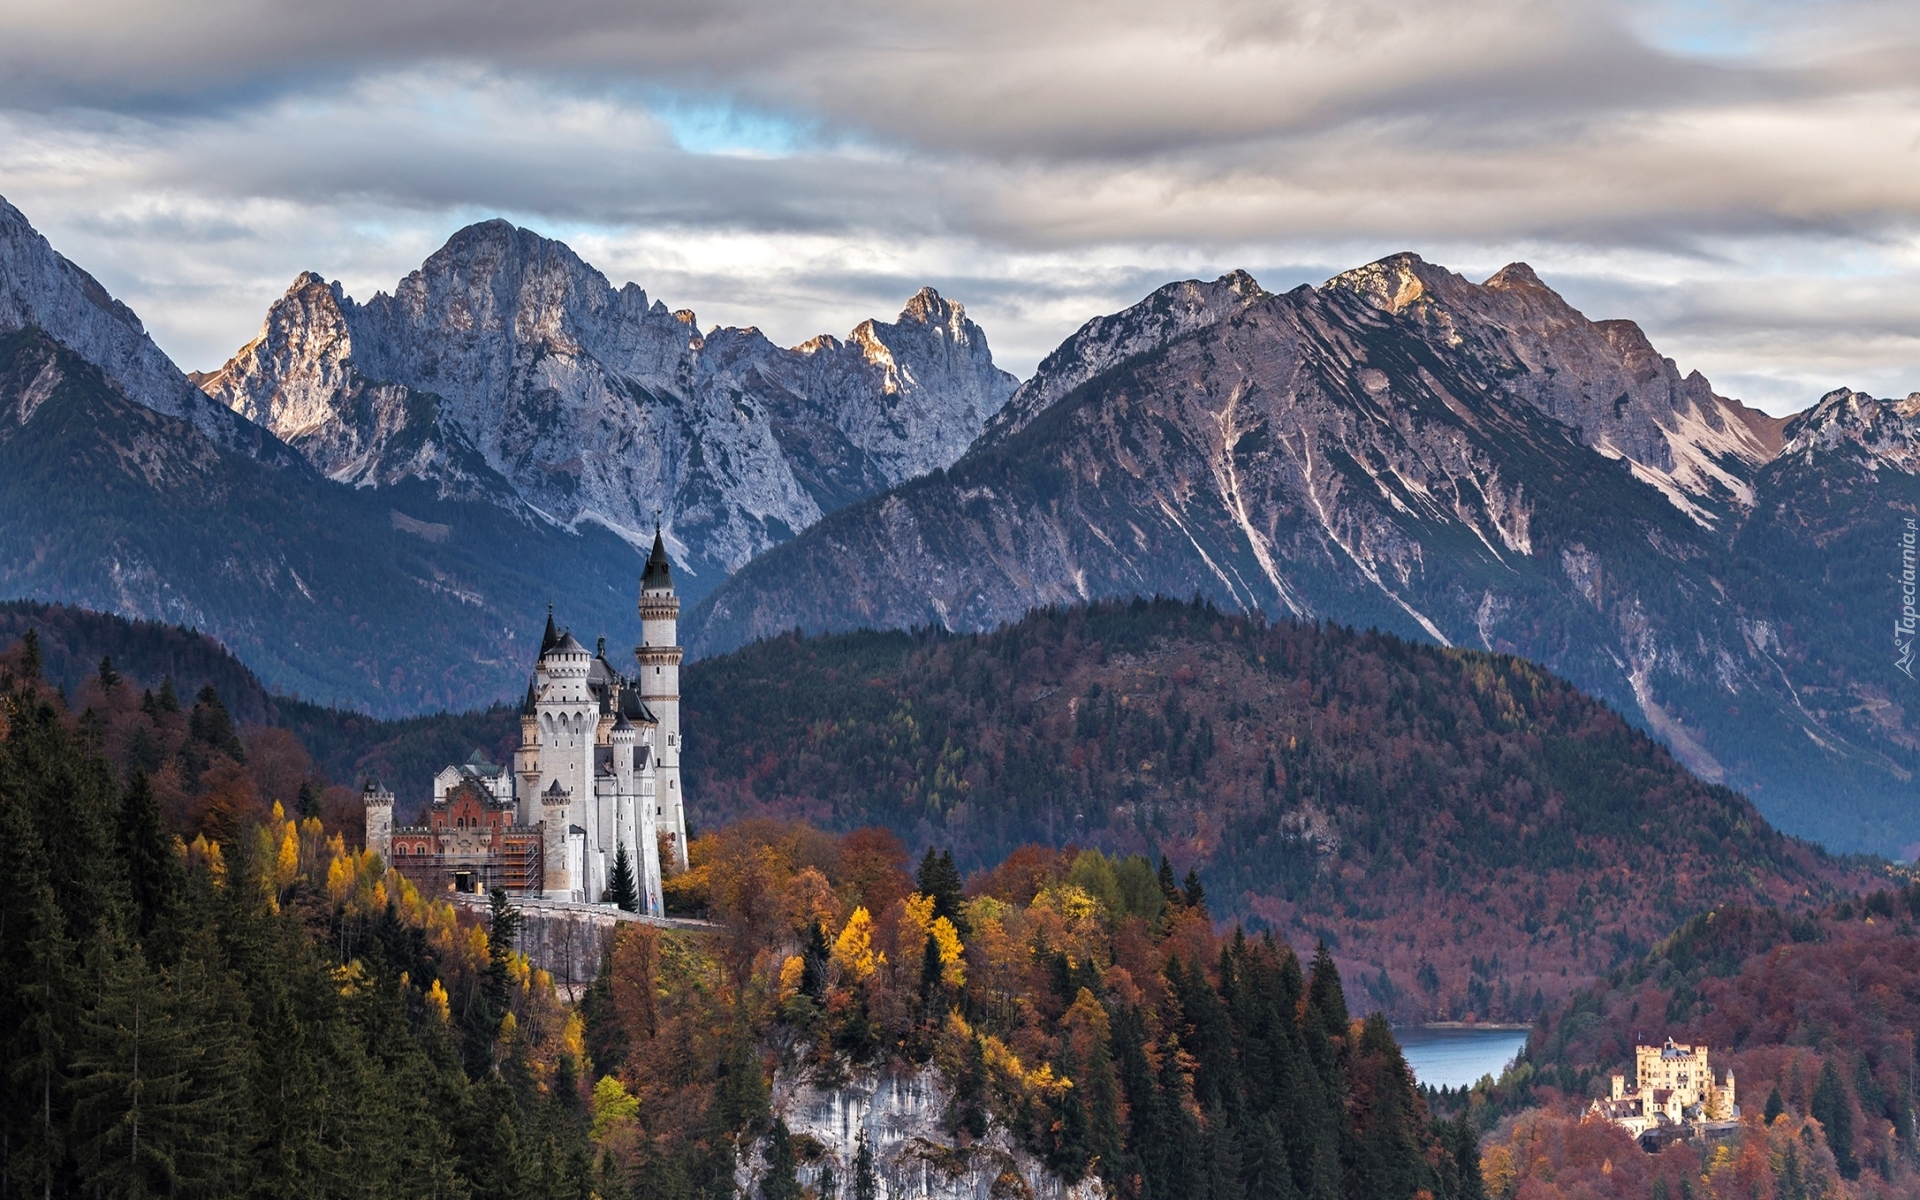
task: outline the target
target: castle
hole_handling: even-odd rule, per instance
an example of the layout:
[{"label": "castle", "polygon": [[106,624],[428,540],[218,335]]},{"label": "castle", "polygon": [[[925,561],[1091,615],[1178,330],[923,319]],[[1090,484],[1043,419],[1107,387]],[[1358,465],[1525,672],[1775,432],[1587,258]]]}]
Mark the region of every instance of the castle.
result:
[{"label": "castle", "polygon": [[641,579],[638,603],[642,635],[633,676],[623,675],[607,658],[604,638],[592,653],[549,617],[520,716],[521,738],[510,767],[490,763],[478,752],[464,764],[447,766],[436,775],[425,825],[394,826],[392,794],[369,783],[364,793],[366,845],[425,891],[485,892],[497,887],[517,896],[590,903],[608,900],[624,848],[640,912],[662,916],[661,855],[686,866],[685,802],[680,782],[678,602],[662,537],[658,531]]},{"label": "castle", "polygon": [[1636,1086],[1629,1092],[1623,1073],[1612,1074],[1610,1097],[1593,1101],[1587,1110],[1589,1118],[1612,1120],[1637,1138],[1652,1130],[1738,1119],[1734,1072],[1727,1070],[1724,1086],[1716,1084],[1712,1074],[1707,1047],[1676,1044],[1670,1037],[1663,1046],[1636,1046]]}]

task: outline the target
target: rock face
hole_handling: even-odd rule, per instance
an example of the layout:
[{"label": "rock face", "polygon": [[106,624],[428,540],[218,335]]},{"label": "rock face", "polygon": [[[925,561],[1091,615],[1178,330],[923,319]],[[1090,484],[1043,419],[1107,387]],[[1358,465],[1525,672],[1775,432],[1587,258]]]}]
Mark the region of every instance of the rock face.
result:
[{"label": "rock face", "polygon": [[[1103,1200],[1106,1193],[1097,1178],[1070,1186],[1047,1172],[1032,1156],[1017,1148],[997,1125],[984,1140],[961,1150],[939,1126],[949,1098],[937,1071],[930,1067],[912,1075],[862,1070],[842,1086],[826,1091],[787,1076],[776,1077],[772,1100],[774,1112],[784,1120],[793,1136],[812,1136],[825,1150],[819,1161],[800,1168],[801,1183],[817,1187],[822,1168],[830,1165],[842,1195],[852,1196],[858,1138],[864,1130],[874,1158],[879,1200]],[[762,1164],[754,1161],[739,1182],[750,1195]]]},{"label": "rock face", "polygon": [[273,438],[265,438],[200,393],[147,334],[135,312],[112,296],[88,273],[58,253],[17,208],[0,197],[0,334],[37,328],[99,368],[106,381],[125,397],[165,415],[185,419],[221,445],[282,462],[291,460]]},{"label": "rock face", "polygon": [[[1747,788],[1775,824],[1843,848],[1897,851],[1920,838],[1913,773],[1920,765],[1884,633],[1899,609],[1886,572],[1898,566],[1898,508],[1911,503],[1910,414],[1847,392],[1788,424],[1747,410],[1660,356],[1631,322],[1590,322],[1517,263],[1480,285],[1405,254],[1278,296],[1242,276],[1165,287],[1131,310],[1088,324],[1029,380],[968,456],[948,470],[843,510],[745,569],[690,616],[687,644],[710,654],[798,624],[810,630],[937,624],[963,631],[990,628],[1038,606],[1120,594],[1204,595],[1227,607],[1389,629],[1415,638],[1525,654],[1637,717],[1703,777]],[[1837,561],[1829,549],[1843,532],[1855,557]],[[1862,614],[1858,631],[1820,613]]]},{"label": "rock face", "polygon": [[218,371],[195,379],[209,396],[280,435],[332,479],[381,488],[408,479],[431,482],[445,498],[486,499],[569,528],[598,523],[645,548],[657,515],[695,597],[752,557],[847,503],[954,461],[1006,401],[1017,381],[994,366],[985,336],[960,308],[927,288],[910,300],[896,323],[864,322],[843,342],[826,336],[783,350],[753,328],[700,331],[691,311],[670,312],[633,283],[617,289],[564,245],[496,220],[464,228],[394,290],[361,305],[315,274],[303,274],[271,309],[259,336]]}]

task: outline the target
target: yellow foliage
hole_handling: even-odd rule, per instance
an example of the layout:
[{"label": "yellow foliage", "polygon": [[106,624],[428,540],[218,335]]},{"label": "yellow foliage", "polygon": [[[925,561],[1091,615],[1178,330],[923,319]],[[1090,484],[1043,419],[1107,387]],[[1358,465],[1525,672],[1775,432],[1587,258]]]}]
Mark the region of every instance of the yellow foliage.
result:
[{"label": "yellow foliage", "polygon": [[780,972],[777,999],[783,1003],[798,994],[805,967],[804,960],[798,955],[786,957],[782,964]]},{"label": "yellow foliage", "polygon": [[499,1033],[500,1040],[504,1043],[511,1043],[516,1037],[518,1030],[518,1021],[515,1014],[509,1010],[502,1018]]},{"label": "yellow foliage", "polygon": [[489,958],[489,941],[485,930],[476,925],[470,928],[466,941],[466,949],[470,961],[477,964]]},{"label": "yellow foliage", "polygon": [[283,889],[292,884],[297,876],[299,864],[299,847],[295,829],[289,824],[281,840],[275,865],[275,889]]},{"label": "yellow foliage", "polygon": [[957,988],[964,985],[965,971],[961,940],[955,927],[947,917],[940,917],[934,921],[929,932],[936,942],[942,967],[942,980],[947,986]]},{"label": "yellow foliage", "polygon": [[561,1036],[562,1050],[578,1064],[585,1062],[586,1054],[584,1043],[584,1022],[577,1008],[569,1008]]},{"label": "yellow foliage", "polygon": [[1097,917],[1102,909],[1099,901],[1084,889],[1072,884],[1062,883],[1043,889],[1035,899],[1033,907],[1050,910],[1073,922],[1081,922]]},{"label": "yellow foliage", "polygon": [[429,1007],[443,1024],[450,1020],[450,1003],[448,994],[440,980],[435,978],[427,992],[426,999]]},{"label": "yellow foliage", "polygon": [[594,1086],[591,1104],[592,1115],[591,1136],[596,1142],[603,1141],[611,1129],[624,1122],[632,1121],[638,1114],[639,1102],[616,1077],[609,1075],[601,1078]]},{"label": "yellow foliage", "polygon": [[523,953],[515,952],[509,954],[506,966],[509,978],[514,985],[525,988],[529,985],[531,977],[531,968],[530,959]]},{"label": "yellow foliage", "polygon": [[355,996],[370,985],[370,980],[360,960],[356,958],[344,966],[335,969],[331,974],[341,996]]},{"label": "yellow foliage", "polygon": [[227,879],[227,870],[222,849],[218,843],[210,841],[203,835],[198,835],[187,848],[187,859],[190,867],[198,867],[206,872],[211,883],[216,887],[223,887]]},{"label": "yellow foliage", "polygon": [[876,960],[872,947],[872,919],[865,906],[856,907],[834,945],[832,952],[832,961],[845,977],[856,980],[865,980],[875,972]]},{"label": "yellow foliage", "polygon": [[285,812],[282,804],[279,800],[275,800],[272,809],[272,820],[275,825],[286,824],[286,819]]}]

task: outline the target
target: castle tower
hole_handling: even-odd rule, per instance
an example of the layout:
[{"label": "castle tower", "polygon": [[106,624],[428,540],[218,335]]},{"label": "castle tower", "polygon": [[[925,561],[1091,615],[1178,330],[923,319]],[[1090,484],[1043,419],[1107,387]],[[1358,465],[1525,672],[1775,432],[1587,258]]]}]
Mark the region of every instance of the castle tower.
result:
[{"label": "castle tower", "polygon": [[379,855],[383,863],[392,863],[392,815],[394,798],[391,792],[368,781],[363,792],[365,846]]},{"label": "castle tower", "polygon": [[642,626],[642,644],[636,650],[641,698],[659,721],[654,751],[657,767],[656,819],[658,829],[672,837],[674,858],[681,868],[687,867],[687,842],[683,792],[680,787],[680,760],[681,756],[678,675],[683,650],[677,644],[678,605],[662,534],[656,527],[656,538],[642,577],[638,604]]}]

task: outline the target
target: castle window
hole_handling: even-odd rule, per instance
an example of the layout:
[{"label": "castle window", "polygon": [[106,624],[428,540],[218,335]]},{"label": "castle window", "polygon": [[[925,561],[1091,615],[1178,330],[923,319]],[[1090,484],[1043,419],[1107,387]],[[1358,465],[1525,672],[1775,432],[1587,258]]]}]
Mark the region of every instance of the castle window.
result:
[{"label": "castle window", "polygon": [[396,855],[403,856],[407,855],[408,849],[404,844],[396,847]]}]

